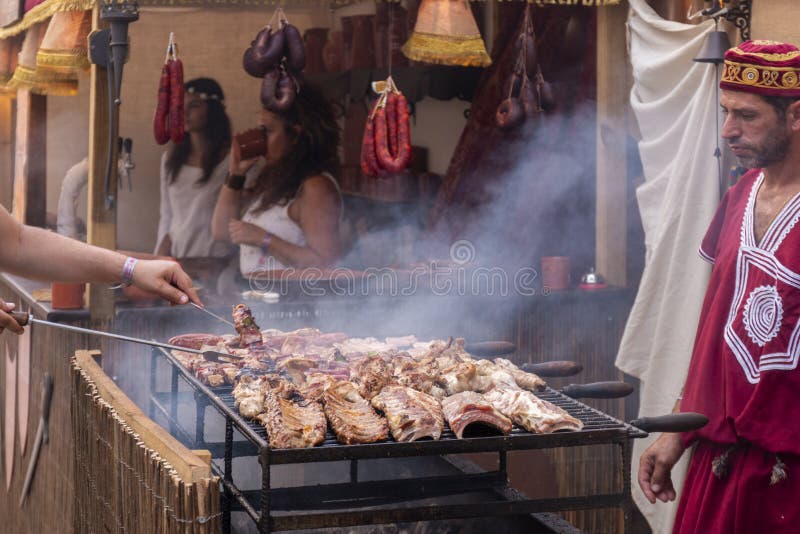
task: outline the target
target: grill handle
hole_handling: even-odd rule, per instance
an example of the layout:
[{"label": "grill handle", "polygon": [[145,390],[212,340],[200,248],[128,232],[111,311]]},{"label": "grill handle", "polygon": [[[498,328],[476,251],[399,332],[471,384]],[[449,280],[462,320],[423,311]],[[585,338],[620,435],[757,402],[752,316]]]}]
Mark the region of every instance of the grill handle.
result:
[{"label": "grill handle", "polygon": [[467,342],[465,345],[465,350],[472,355],[480,357],[489,357],[500,356],[515,353],[518,347],[513,343],[504,341],[486,341],[484,342]]},{"label": "grill handle", "polygon": [[633,420],[630,424],[648,433],[657,432],[685,432],[694,431],[704,427],[708,422],[708,418],[703,414],[692,412],[682,413],[650,417],[644,417]]},{"label": "grill handle", "polygon": [[538,363],[526,363],[520,366],[520,370],[536,374],[542,377],[564,377],[576,375],[582,371],[583,367],[580,363],[572,361],[550,361]]},{"label": "grill handle", "polygon": [[21,326],[27,326],[29,319],[29,314],[26,312],[17,311],[13,311],[9,313],[16,322]]},{"label": "grill handle", "polygon": [[633,386],[624,382],[614,381],[599,382],[584,384],[571,384],[564,387],[560,392],[572,398],[612,399],[625,397],[633,392]]}]

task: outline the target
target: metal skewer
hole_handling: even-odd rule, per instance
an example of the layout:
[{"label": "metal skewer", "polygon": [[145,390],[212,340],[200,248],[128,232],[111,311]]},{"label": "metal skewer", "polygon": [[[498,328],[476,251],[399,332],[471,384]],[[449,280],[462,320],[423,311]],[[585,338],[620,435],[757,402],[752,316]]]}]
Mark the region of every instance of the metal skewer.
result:
[{"label": "metal skewer", "polygon": [[199,310],[204,312],[218,320],[229,325],[235,329],[235,325],[231,322],[216,314],[199,305],[195,303],[190,301],[190,304]]}]

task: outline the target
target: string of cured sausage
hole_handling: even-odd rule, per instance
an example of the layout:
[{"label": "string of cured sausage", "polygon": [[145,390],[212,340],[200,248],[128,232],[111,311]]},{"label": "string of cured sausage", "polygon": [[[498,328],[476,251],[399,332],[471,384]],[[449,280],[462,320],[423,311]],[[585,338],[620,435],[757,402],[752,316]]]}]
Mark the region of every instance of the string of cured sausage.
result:
[{"label": "string of cured sausage", "polygon": [[374,104],[368,117],[362,141],[361,160],[361,169],[364,174],[371,177],[383,177],[401,172],[408,168],[412,161],[412,153],[410,137],[409,107],[406,98],[399,90],[390,75],[382,86],[379,97]]},{"label": "string of cured sausage", "polygon": [[[242,62],[244,70],[251,76],[262,79],[260,97],[264,108],[273,111],[284,111],[291,106],[299,89],[306,62],[305,48],[302,36],[297,28],[289,23],[282,9],[277,8],[268,25],[257,34],[251,45],[244,53]],[[273,22],[277,16],[277,29],[273,32]]]},{"label": "string of cured sausage", "polygon": [[544,80],[539,63],[533,22],[529,4],[526,8],[521,30],[514,44],[516,59],[513,71],[507,82],[505,90],[507,97],[499,103],[495,117],[495,122],[500,129],[510,130],[519,126],[528,118],[534,118],[543,111],[547,112],[555,109],[556,103],[555,96],[549,83]]},{"label": "string of cured sausage", "polygon": [[159,82],[157,108],[154,116],[153,127],[155,140],[160,146],[171,140],[174,144],[182,142],[184,135],[184,96],[183,67],[182,62],[177,55],[177,46],[174,40],[174,34],[170,32],[170,38]]}]

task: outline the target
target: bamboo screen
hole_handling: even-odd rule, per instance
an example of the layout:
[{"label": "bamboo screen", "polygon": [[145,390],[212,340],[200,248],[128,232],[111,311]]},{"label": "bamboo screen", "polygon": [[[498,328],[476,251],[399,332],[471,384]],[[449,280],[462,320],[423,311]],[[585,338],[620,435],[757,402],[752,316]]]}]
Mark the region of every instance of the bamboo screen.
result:
[{"label": "bamboo screen", "polygon": [[146,445],[142,438],[123,418],[118,410],[107,401],[93,378],[76,356],[72,361],[72,418],[75,453],[75,490],[74,529],[76,533],[117,532],[150,534],[154,532],[192,534],[219,532],[221,515],[218,478],[211,476],[188,481],[156,451]]}]

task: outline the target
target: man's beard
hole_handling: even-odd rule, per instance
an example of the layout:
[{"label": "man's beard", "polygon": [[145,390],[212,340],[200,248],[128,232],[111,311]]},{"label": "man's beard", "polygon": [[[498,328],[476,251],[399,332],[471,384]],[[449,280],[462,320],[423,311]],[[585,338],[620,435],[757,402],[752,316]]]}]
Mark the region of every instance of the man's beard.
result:
[{"label": "man's beard", "polygon": [[777,126],[768,132],[767,136],[763,143],[759,146],[749,145],[739,145],[750,150],[754,154],[749,157],[739,157],[740,164],[747,168],[763,168],[783,160],[788,152],[791,142],[790,136],[783,127]]}]

